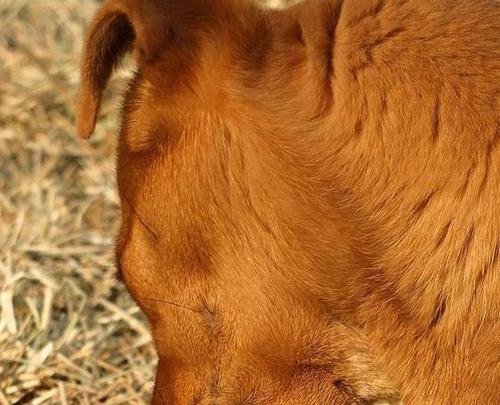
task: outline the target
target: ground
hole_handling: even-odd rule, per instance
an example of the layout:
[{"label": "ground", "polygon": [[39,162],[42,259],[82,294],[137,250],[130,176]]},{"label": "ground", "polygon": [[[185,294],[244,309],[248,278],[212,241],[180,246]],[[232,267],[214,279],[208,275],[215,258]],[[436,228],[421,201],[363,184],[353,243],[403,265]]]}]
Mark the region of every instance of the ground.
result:
[{"label": "ground", "polygon": [[117,226],[118,210],[114,171],[114,151],[119,93],[130,74],[128,69],[121,69],[114,77],[105,101],[103,114],[95,138],[89,143],[76,140],[74,125],[74,104],[79,80],[78,63],[84,30],[99,2],[94,0],[2,0],[0,4],[0,359],[0,404],[146,404],[151,392],[155,357],[146,323],[122,286],[114,281],[113,244]]}]

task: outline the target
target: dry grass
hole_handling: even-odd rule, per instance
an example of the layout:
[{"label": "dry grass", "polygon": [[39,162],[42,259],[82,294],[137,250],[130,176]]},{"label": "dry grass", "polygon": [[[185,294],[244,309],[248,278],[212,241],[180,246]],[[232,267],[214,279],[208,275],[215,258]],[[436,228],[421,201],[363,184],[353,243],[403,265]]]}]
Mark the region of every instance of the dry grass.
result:
[{"label": "dry grass", "polygon": [[77,141],[74,134],[73,104],[78,83],[78,61],[83,30],[98,4],[96,0],[2,0],[0,4],[0,343],[0,404],[146,404],[151,390],[155,357],[147,327],[137,309],[121,286],[113,280],[113,242],[118,216],[113,164],[118,93],[129,75],[125,70],[115,74],[95,139],[90,144]]}]

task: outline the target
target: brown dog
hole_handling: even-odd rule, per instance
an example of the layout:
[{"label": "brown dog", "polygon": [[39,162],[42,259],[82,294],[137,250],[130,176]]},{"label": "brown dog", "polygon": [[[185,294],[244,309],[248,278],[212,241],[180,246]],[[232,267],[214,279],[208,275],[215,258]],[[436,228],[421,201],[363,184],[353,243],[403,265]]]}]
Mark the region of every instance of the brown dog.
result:
[{"label": "brown dog", "polygon": [[84,50],[81,97],[78,108],[78,132],[85,139],[94,131],[102,92],[113,69],[125,53],[133,49],[138,71],[126,96],[119,144],[118,181],[124,216],[117,246],[118,266],[131,294],[149,318],[160,359],[153,402],[157,404],[333,404],[401,400],[406,404],[496,404],[500,402],[500,277],[500,131],[500,5],[492,0],[310,0],[285,11],[265,11],[244,0],[114,0],[104,5],[95,18]]}]

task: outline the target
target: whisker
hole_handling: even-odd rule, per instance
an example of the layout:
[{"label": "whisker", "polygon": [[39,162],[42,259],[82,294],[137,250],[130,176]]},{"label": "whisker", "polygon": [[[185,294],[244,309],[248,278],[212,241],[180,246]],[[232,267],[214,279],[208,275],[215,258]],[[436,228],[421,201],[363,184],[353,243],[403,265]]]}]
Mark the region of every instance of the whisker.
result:
[{"label": "whisker", "polygon": [[175,302],[158,299],[145,297],[138,297],[139,299],[166,304],[170,305],[187,310],[193,312],[197,313],[201,313],[202,311],[183,305]]},{"label": "whisker", "polygon": [[123,200],[126,202],[132,211],[134,215],[145,229],[153,236],[156,241],[160,240],[159,239],[159,236],[153,230],[149,225],[147,225],[138,213],[134,206],[132,205],[128,199],[128,198],[123,195],[122,196]]}]

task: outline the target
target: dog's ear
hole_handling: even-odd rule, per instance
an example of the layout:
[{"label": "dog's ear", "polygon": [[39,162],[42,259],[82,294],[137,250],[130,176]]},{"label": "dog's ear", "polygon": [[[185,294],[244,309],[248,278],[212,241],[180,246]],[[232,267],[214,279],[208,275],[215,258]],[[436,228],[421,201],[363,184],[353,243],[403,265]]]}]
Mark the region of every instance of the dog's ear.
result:
[{"label": "dog's ear", "polygon": [[161,23],[162,13],[157,1],[123,0],[112,0],[103,6],[97,13],[92,22],[84,47],[81,68],[81,85],[77,109],[76,125],[79,137],[88,139],[94,131],[99,112],[102,94],[115,67],[127,53],[133,49],[138,63],[146,62],[152,59],[158,49],[165,25]]}]

